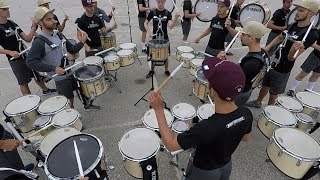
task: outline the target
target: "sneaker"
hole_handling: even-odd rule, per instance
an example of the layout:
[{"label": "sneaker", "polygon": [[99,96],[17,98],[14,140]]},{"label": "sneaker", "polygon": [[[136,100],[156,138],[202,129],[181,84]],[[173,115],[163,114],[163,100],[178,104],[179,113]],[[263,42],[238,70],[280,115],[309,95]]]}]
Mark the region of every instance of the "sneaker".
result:
[{"label": "sneaker", "polygon": [[287,93],[287,95],[293,97],[294,93],[294,91],[293,90],[289,90]]},{"label": "sneaker", "polygon": [[249,101],[251,102],[247,102],[245,105],[249,107],[260,108],[261,108],[261,104],[260,104],[256,101]]},{"label": "sneaker", "polygon": [[165,71],[165,75],[170,76],[170,72],[169,71]]},{"label": "sneaker", "polygon": [[24,167],[24,170],[28,171],[32,171],[34,169],[35,165],[32,163],[28,164]]},{"label": "sneaker", "polygon": [[146,75],[146,79],[150,78],[152,75],[153,77],[154,71],[148,71],[150,72]]},{"label": "sneaker", "polygon": [[49,95],[53,93],[57,92],[57,89],[51,89],[47,88],[49,89],[45,91],[43,91],[43,95]]},{"label": "sneaker", "polygon": [[91,104],[90,106],[86,107],[84,107],[84,110],[87,111],[96,111],[100,109],[100,106],[93,105]]},{"label": "sneaker", "polygon": [[226,55],[228,56],[232,56],[235,55],[231,52],[227,52]]}]

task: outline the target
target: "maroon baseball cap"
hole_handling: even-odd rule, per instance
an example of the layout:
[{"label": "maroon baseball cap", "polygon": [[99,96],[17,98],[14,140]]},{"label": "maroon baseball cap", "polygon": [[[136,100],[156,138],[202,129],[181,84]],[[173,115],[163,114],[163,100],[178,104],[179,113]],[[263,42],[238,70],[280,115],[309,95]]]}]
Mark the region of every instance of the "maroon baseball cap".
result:
[{"label": "maroon baseball cap", "polygon": [[85,7],[93,6],[95,2],[96,1],[90,0],[82,0],[82,5]]},{"label": "maroon baseball cap", "polygon": [[230,0],[217,0],[216,3],[225,5],[226,7],[230,7]]},{"label": "maroon baseball cap", "polygon": [[210,87],[214,89],[217,93],[221,99],[228,101],[234,100],[242,91],[244,87],[245,83],[245,75],[242,69],[239,65],[227,60],[222,60],[216,57],[211,57],[205,59],[202,64],[202,68],[204,75],[207,79],[209,82]]}]

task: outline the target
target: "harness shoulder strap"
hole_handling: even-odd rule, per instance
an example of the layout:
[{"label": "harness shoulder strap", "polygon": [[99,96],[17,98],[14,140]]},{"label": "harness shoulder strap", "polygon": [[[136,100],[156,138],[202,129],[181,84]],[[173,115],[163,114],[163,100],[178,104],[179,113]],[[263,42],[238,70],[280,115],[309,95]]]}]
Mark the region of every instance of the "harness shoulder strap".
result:
[{"label": "harness shoulder strap", "polygon": [[57,46],[57,45],[50,41],[49,39],[42,35],[37,35],[36,38],[38,38],[43,41],[53,49]]}]

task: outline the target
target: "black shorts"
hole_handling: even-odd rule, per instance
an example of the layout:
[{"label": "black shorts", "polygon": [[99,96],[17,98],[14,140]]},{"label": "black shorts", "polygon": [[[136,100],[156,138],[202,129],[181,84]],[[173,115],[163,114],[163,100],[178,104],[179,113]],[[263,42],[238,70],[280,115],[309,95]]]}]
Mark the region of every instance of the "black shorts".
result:
[{"label": "black shorts", "polygon": [[146,18],[142,17],[138,17],[139,24],[139,28],[142,32],[146,32],[146,30],[144,26],[144,21],[145,23]]},{"label": "black shorts", "polygon": [[318,73],[320,73],[320,58],[317,56],[312,52],[304,62],[301,66],[301,68],[304,72],[309,73],[312,71]]},{"label": "black shorts", "polygon": [[9,61],[9,63],[15,76],[17,80],[19,85],[28,84],[32,79],[34,77],[33,72],[30,68],[28,68],[26,64],[26,60],[24,59],[19,59],[15,60]]},{"label": "black shorts", "polygon": [[183,35],[189,35],[191,27],[191,22],[184,20],[182,23],[182,29]]},{"label": "black shorts", "polygon": [[55,81],[56,86],[58,94],[61,95],[65,96],[68,99],[73,99],[74,97],[73,91],[78,89],[78,85],[76,79],[71,75],[65,79],[57,81]]},{"label": "black shorts", "polygon": [[266,73],[262,84],[263,86],[270,87],[270,91],[269,89],[270,94],[275,95],[277,95],[282,93],[285,91],[286,85],[290,76],[290,73],[282,73],[278,72],[273,69],[270,70],[270,71]]}]

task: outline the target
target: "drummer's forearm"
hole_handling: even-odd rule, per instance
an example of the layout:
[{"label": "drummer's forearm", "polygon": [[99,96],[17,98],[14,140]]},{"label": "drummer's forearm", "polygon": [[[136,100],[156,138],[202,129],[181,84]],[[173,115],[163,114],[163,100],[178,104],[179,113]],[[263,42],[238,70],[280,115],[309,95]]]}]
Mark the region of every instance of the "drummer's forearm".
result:
[{"label": "drummer's forearm", "polygon": [[151,32],[149,27],[148,24],[147,19],[144,23],[144,26],[147,32],[150,33]]},{"label": "drummer's forearm", "polygon": [[232,36],[233,38],[238,32],[238,31],[231,27],[227,27],[228,30]]},{"label": "drummer's forearm", "polygon": [[68,52],[72,54],[78,53],[84,46],[84,43],[80,42],[78,42],[78,43],[74,45],[68,41],[65,43],[67,43],[66,46]]},{"label": "drummer's forearm", "polygon": [[204,37],[210,34],[211,33],[211,29],[209,27],[206,31],[201,34],[198,38],[202,39]]},{"label": "drummer's forearm", "polygon": [[176,22],[177,19],[174,19],[168,22],[170,23],[168,28],[171,30],[174,26],[175,26]]},{"label": "drummer's forearm", "polygon": [[272,30],[282,30],[283,27],[274,25],[274,23],[272,20],[267,23],[267,28],[271,29]]}]

